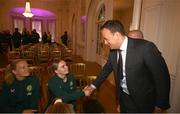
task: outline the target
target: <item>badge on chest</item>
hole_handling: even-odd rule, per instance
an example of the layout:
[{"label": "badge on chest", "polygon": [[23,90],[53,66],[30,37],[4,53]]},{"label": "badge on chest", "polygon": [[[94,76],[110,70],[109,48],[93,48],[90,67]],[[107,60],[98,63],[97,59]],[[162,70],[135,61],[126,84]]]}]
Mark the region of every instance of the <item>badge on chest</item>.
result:
[{"label": "badge on chest", "polygon": [[33,95],[32,94],[32,85],[28,85],[26,86],[27,96]]}]

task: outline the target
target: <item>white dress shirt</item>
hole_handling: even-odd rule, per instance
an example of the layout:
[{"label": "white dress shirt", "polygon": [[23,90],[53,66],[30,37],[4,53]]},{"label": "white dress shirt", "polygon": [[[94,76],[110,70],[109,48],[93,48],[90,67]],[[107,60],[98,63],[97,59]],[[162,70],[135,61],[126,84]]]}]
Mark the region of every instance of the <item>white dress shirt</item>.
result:
[{"label": "white dress shirt", "polygon": [[[128,87],[127,89],[126,75],[126,71],[125,73],[126,69],[125,70],[126,59],[127,49],[128,39],[126,35],[125,38],[121,46],[120,47],[122,57],[123,71],[123,79],[121,81],[121,86],[124,92],[128,94],[129,94]],[[119,54],[117,54],[118,57],[117,58],[119,59]]]}]

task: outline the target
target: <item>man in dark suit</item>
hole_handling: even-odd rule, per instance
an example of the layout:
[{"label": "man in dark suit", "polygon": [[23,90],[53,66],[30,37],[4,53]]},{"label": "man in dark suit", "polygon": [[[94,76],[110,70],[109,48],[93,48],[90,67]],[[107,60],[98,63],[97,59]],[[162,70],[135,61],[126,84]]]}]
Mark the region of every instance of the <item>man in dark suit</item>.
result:
[{"label": "man in dark suit", "polygon": [[[112,71],[114,71],[114,76],[115,80],[117,97],[119,101],[120,105],[120,111],[123,112],[162,112],[170,107],[169,103],[170,81],[170,77],[168,69],[164,59],[159,51],[155,45],[151,42],[144,40],[137,40],[129,38],[125,35],[125,31],[123,26],[120,21],[114,20],[108,20],[101,28],[101,32],[104,39],[106,45],[107,45],[111,48],[108,60],[107,61],[99,75],[95,81],[89,86],[85,88],[92,92],[95,88],[99,87],[101,83],[105,80]],[[122,65],[118,66],[118,60],[120,57],[120,53],[122,57]],[[123,71],[119,74],[118,68],[120,69],[121,66]]]}]

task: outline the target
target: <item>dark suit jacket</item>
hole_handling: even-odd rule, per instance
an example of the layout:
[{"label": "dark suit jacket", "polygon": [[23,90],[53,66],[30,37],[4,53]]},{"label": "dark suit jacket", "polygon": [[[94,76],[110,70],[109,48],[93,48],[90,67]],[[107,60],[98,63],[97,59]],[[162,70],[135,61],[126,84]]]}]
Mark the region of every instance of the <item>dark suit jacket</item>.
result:
[{"label": "dark suit jacket", "polygon": [[[169,103],[170,81],[170,77],[168,69],[166,64],[161,54],[155,45],[151,42],[144,40],[136,40],[128,38],[128,42],[126,59],[126,63],[125,67],[126,71],[126,77],[127,85],[129,92],[136,104],[140,111],[141,112],[146,112],[150,110],[153,110],[155,106],[157,106],[163,109],[166,109],[170,107]],[[120,80],[117,75],[117,52],[113,50],[111,50],[107,62],[100,73],[96,80],[92,83],[97,87],[100,86],[100,85],[108,76],[113,70],[114,72],[115,83],[116,85],[116,90],[118,98],[120,98],[121,94]]]}]

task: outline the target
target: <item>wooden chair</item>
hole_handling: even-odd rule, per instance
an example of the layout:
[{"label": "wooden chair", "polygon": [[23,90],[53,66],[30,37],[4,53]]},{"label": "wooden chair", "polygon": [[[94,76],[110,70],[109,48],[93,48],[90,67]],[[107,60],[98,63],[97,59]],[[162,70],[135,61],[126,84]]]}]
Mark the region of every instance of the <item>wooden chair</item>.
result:
[{"label": "wooden chair", "polygon": [[85,73],[86,67],[85,63],[73,63],[75,64],[71,64],[70,67],[70,72],[76,77],[80,77],[85,76]]},{"label": "wooden chair", "polygon": [[[95,80],[97,76],[84,76],[82,77],[75,77],[76,79],[77,84],[75,85],[77,85],[77,89],[80,89],[81,90],[88,85],[89,85]],[[76,101],[77,107],[77,112],[80,113],[82,112],[82,105],[85,100],[90,99],[97,99],[98,97],[98,89],[94,90],[94,92],[90,95],[92,96],[87,97],[83,97],[79,99]]]},{"label": "wooden chair", "polygon": [[48,76],[51,77],[54,73],[54,72],[51,65],[47,67]]},{"label": "wooden chair", "polygon": [[23,51],[22,54],[22,58],[28,62],[28,64],[33,65],[35,65],[35,55],[34,51]]},{"label": "wooden chair", "polygon": [[0,68],[0,83],[1,85],[4,80],[5,72],[5,68]]},{"label": "wooden chair", "polygon": [[41,114],[43,112],[46,104],[47,104],[48,99],[48,95],[47,91],[48,93],[46,82],[45,84],[45,80],[42,79],[44,79],[42,75],[43,75],[43,73],[45,70],[40,66],[30,66],[29,68],[31,75],[35,76],[39,79],[40,85],[40,97],[38,105],[38,110]]},{"label": "wooden chair", "polygon": [[58,62],[61,58],[61,51],[59,50],[53,50],[51,53],[51,60],[54,62]]},{"label": "wooden chair", "polygon": [[43,80],[42,79],[42,74],[43,68],[39,66],[30,66],[29,68],[31,75],[33,75],[37,77],[39,79],[40,83],[41,85]]},{"label": "wooden chair", "polygon": [[0,95],[2,92],[2,85],[4,81],[5,73],[5,68],[0,68]]},{"label": "wooden chair", "polygon": [[72,49],[65,48],[65,51],[63,55],[63,59],[65,60],[68,65],[71,65],[73,61],[73,58]]},{"label": "wooden chair", "polygon": [[39,105],[38,109],[40,113],[43,113],[44,112],[46,107],[48,103],[49,96],[48,85],[47,83],[43,83],[41,86],[40,92],[41,98],[39,100],[39,104],[37,105]]},{"label": "wooden chair", "polygon": [[8,61],[10,62],[16,59],[20,59],[21,58],[21,54],[20,51],[8,51],[7,55],[8,53]]},{"label": "wooden chair", "polygon": [[92,85],[90,84],[95,80],[97,76],[84,76],[82,77],[75,77],[77,81],[77,87],[81,89],[82,89],[88,85]]},{"label": "wooden chair", "polygon": [[37,58],[38,64],[42,65],[40,66],[47,65],[48,64],[50,56],[49,58],[49,51],[45,50],[42,51],[41,49],[38,53],[38,57]]}]

